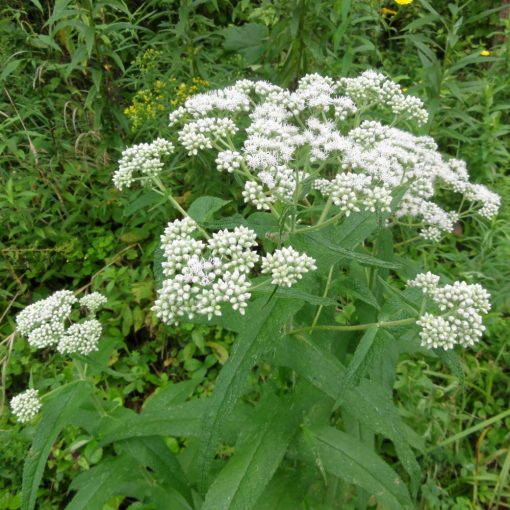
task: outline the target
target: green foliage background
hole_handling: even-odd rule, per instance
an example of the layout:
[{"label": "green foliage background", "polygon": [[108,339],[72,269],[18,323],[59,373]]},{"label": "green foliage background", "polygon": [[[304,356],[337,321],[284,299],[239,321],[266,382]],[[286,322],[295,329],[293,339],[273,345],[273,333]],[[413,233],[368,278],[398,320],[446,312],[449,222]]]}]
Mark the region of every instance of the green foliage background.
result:
[{"label": "green foliage background", "polygon": [[[138,411],[149,395],[173,382],[193,380],[190,393],[210,395],[219,369],[229,356],[234,336],[219,327],[184,325],[179,328],[162,327],[149,312],[154,296],[153,261],[161,230],[175,212],[143,189],[127,196],[113,189],[111,175],[124,146],[166,133],[167,114],[193,92],[225,85],[241,77],[266,79],[291,88],[304,73],[319,72],[333,76],[354,74],[368,68],[378,68],[424,100],[432,115],[427,129],[444,151],[466,160],[474,180],[485,183],[502,194],[503,210],[492,224],[467,222],[459,226],[454,236],[431,250],[418,242],[408,243],[415,260],[443,275],[480,282],[492,292],[494,309],[486,321],[489,330],[480,346],[462,354],[463,368],[446,373],[436,358],[413,357],[400,361],[394,386],[402,417],[431,444],[438,445],[419,458],[426,475],[420,490],[420,508],[510,508],[510,443],[508,319],[510,300],[510,187],[507,176],[510,158],[510,28],[507,11],[494,0],[441,2],[420,0],[401,6],[392,1],[306,0],[249,1],[203,0],[96,1],[91,0],[5,1],[0,12],[0,272],[0,319],[2,374],[0,450],[0,508],[19,509],[22,466],[34,429],[16,426],[3,401],[26,386],[26,373],[43,380],[46,390],[72,380],[72,366],[46,352],[33,354],[22,339],[11,340],[16,311],[62,287],[77,289],[84,286],[107,293],[109,300],[101,319],[108,327],[96,360],[125,375],[123,379],[107,373],[97,374],[97,385],[108,399]],[[72,426],[55,442],[38,496],[41,509],[63,508],[70,499],[68,488],[78,473],[100,462],[110,446],[98,444],[92,435]],[[238,200],[223,188],[220,175],[197,164],[176,169],[170,179],[183,207],[203,194]],[[125,508],[120,498],[112,497],[105,509]],[[332,440],[330,431],[320,432],[319,449]],[[166,447],[177,453],[183,444],[168,438]],[[396,459],[392,446],[380,444],[388,459]],[[347,306],[337,320],[348,322],[351,312]],[[283,445],[287,434],[283,426],[275,435]],[[262,364],[253,379],[265,376]],[[119,457],[129,467],[128,455]]]}]

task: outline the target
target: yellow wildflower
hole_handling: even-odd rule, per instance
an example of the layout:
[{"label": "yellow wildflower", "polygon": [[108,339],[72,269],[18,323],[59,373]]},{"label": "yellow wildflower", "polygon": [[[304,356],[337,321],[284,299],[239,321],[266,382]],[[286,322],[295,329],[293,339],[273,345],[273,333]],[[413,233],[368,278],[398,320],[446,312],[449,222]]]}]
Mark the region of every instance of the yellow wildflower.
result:
[{"label": "yellow wildflower", "polygon": [[395,2],[399,5],[407,5],[412,3],[414,1],[412,0],[395,0]]},{"label": "yellow wildflower", "polygon": [[397,13],[398,12],[394,10],[389,8],[384,7],[380,9],[381,14],[386,15],[396,15]]},{"label": "yellow wildflower", "polygon": [[486,57],[491,55],[491,52],[488,50],[482,50],[480,53],[480,55]]}]

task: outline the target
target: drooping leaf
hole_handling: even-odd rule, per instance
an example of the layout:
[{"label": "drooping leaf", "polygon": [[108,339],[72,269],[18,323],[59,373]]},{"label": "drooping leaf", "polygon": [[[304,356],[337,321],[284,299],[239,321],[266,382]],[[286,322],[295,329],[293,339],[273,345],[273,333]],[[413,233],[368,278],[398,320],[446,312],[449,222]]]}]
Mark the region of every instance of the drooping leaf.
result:
[{"label": "drooping leaf", "polygon": [[161,436],[177,436],[181,437],[198,436],[200,433],[200,426],[203,414],[207,404],[205,400],[195,400],[169,407],[163,414],[157,406],[154,410],[143,411],[139,414],[134,414],[128,419],[124,419],[106,422],[101,430],[103,437],[101,445],[134,437]]},{"label": "drooping leaf", "polygon": [[316,431],[312,431],[312,436],[323,466],[326,471],[342,479],[348,483],[357,485],[376,498],[381,505],[389,510],[408,509],[415,508],[405,484],[394,470],[387,464],[371,449],[347,434],[331,427],[325,427]]},{"label": "drooping leaf", "polygon": [[361,379],[365,374],[371,361],[371,357],[370,353],[375,339],[379,329],[374,325],[366,331],[362,337],[355,351],[352,359],[347,368],[343,384],[349,389],[355,388],[359,383]]},{"label": "drooping leaf", "polygon": [[177,383],[170,383],[163,387],[159,387],[156,392],[149,396],[147,400],[144,402],[143,411],[144,413],[161,411],[166,413],[169,407],[184,403],[201,381],[197,378]]},{"label": "drooping leaf", "polygon": [[349,389],[343,383],[346,373],[346,369],[334,355],[322,348],[304,335],[297,335],[283,338],[278,344],[274,359],[275,364],[291,368],[327,395],[333,398],[338,404],[345,408],[361,423],[369,427],[375,432],[388,438],[394,443],[399,457],[404,467],[411,477],[416,477],[417,463],[411,447],[423,451],[423,439],[402,422],[397,409],[385,389],[373,382],[366,379],[362,380],[358,387]]},{"label": "drooping leaf", "polygon": [[296,510],[300,509],[308,488],[310,484],[302,483],[301,479],[293,473],[281,473],[277,472],[255,505],[254,510]]},{"label": "drooping leaf", "polygon": [[119,495],[133,497],[141,500],[149,489],[142,464],[135,462],[131,456],[126,455],[104,460],[100,464],[81,474],[71,483],[71,489],[77,492],[65,510],[96,510],[102,508],[107,501],[114,496]]},{"label": "drooping leaf", "polygon": [[48,456],[55,441],[63,428],[68,422],[73,413],[77,409],[90,393],[91,389],[89,384],[81,379],[61,387],[48,397],[41,410],[41,419],[37,427],[30,450],[25,461],[23,473],[22,488],[22,510],[34,510],[38,491]]}]

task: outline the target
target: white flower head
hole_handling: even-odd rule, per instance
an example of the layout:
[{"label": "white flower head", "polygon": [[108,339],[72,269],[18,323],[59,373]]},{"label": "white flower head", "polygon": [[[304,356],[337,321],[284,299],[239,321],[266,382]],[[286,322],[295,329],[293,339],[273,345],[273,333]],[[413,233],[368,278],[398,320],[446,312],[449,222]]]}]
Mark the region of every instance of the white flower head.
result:
[{"label": "white flower head", "polygon": [[107,302],[107,298],[103,295],[97,292],[93,292],[82,297],[79,301],[80,306],[85,307],[90,314],[95,314],[98,309]]},{"label": "white flower head", "polygon": [[420,336],[422,346],[430,348],[441,348],[445,350],[451,349],[458,345],[469,347],[477,343],[482,336],[485,329],[482,322],[482,315],[487,313],[490,309],[490,294],[478,284],[468,284],[464,282],[456,282],[452,285],[438,286],[439,277],[430,273],[419,274],[415,279],[408,282],[408,286],[421,288],[425,294],[431,298],[433,305],[437,308],[437,313],[424,313],[416,323],[421,327]]},{"label": "white flower head", "polygon": [[101,323],[95,319],[91,319],[80,323],[75,323],[70,326],[60,338],[56,349],[62,354],[69,354],[76,353],[86,355],[98,350],[98,344],[102,331]]},{"label": "white flower head", "polygon": [[[101,324],[93,317],[99,307],[106,303],[106,298],[98,292],[91,293],[78,300],[71,291],[64,290],[56,292],[49,297],[26,307],[17,317],[17,332],[26,337],[30,345],[37,348],[56,347],[57,351],[63,354],[79,353],[85,355],[97,349],[97,344],[101,334]],[[72,322],[73,304],[87,309],[87,319],[80,322]]]},{"label": "white flower head", "polygon": [[279,285],[290,287],[299,281],[305,273],[316,269],[315,260],[307,255],[299,252],[290,246],[275,250],[273,254],[267,254],[262,260],[262,273],[270,273],[272,277],[272,284]]},{"label": "white flower head", "polygon": [[60,336],[64,329],[64,321],[68,319],[71,313],[73,304],[77,302],[77,299],[71,291],[62,290],[56,292],[49,297],[26,307],[16,318],[17,330],[21,335],[26,336],[31,346],[38,348],[43,348],[54,345],[58,342]]},{"label": "white flower head", "polygon": [[19,422],[24,423],[31,421],[38,413],[41,407],[41,403],[38,394],[38,390],[32,389],[28,389],[12,398],[10,402],[11,409],[16,418]]},{"label": "white flower head", "polygon": [[173,153],[174,147],[171,142],[162,138],[158,138],[151,143],[142,143],[129,148],[123,151],[118,170],[113,174],[113,182],[116,188],[120,190],[131,187],[136,178],[143,184],[149,181],[150,179],[158,176],[163,168],[164,164],[162,158]]},{"label": "white flower head", "polygon": [[256,233],[250,229],[240,225],[231,231],[225,229],[217,232],[205,243],[192,237],[198,227],[192,220],[184,219],[169,223],[162,238],[162,247],[165,257],[162,266],[166,278],[158,292],[158,296],[152,309],[165,324],[176,324],[184,318],[192,318],[196,315],[204,315],[210,318],[215,315],[221,315],[221,305],[230,305],[233,309],[243,313],[250,297],[248,275],[260,257],[256,252]]}]

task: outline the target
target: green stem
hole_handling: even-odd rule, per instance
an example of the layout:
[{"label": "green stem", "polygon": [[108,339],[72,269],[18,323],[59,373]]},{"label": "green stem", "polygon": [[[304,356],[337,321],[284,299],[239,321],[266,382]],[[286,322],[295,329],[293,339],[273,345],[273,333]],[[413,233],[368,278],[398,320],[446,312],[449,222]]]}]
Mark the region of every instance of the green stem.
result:
[{"label": "green stem", "polygon": [[[326,299],[331,283],[334,266],[333,264],[330,268],[328,275],[324,292],[322,297]],[[322,303],[318,309],[316,314],[313,320],[312,324],[310,328],[309,333],[310,334],[313,329],[316,325],[320,317],[323,307]]]},{"label": "green stem", "polygon": [[302,332],[308,332],[312,330],[319,331],[359,331],[366,330],[372,327],[383,328],[389,328],[402,326],[416,323],[416,318],[409,318],[408,319],[404,319],[392,321],[382,321],[371,323],[352,325],[328,325],[310,326],[293,330],[287,333],[291,335]]},{"label": "green stem", "polygon": [[329,211],[332,206],[332,196],[330,195],[324,207],[322,212],[316,225],[321,225],[325,220]]},{"label": "green stem", "polygon": [[[170,202],[177,211],[183,216],[192,219],[187,212],[175,199],[161,181],[158,177],[154,177],[153,182],[157,185],[159,189],[162,193]],[[201,227],[201,226],[197,224],[198,230],[203,234],[206,239],[209,239],[210,237],[206,230]]]},{"label": "green stem", "polygon": [[329,225],[333,223],[342,217],[345,214],[342,212],[334,216],[320,224],[318,222],[317,224],[298,229],[296,229],[294,233],[299,234],[297,233],[305,232],[322,229],[324,227]]}]

